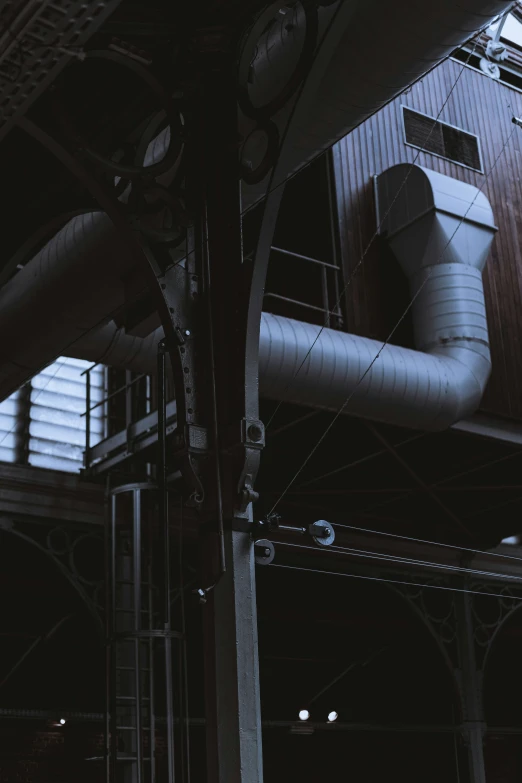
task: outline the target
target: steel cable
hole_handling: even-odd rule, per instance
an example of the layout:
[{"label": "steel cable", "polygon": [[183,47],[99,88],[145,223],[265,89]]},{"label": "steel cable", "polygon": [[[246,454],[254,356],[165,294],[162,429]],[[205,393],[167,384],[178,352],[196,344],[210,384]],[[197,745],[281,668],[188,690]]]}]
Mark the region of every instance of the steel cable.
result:
[{"label": "steel cable", "polygon": [[507,596],[501,593],[494,593],[440,585],[435,585],[427,583],[419,583],[402,580],[394,580],[380,577],[376,577],[365,575],[343,573],[304,567],[287,565],[275,563],[271,563],[268,567],[307,572],[324,575],[344,577],[388,584],[394,584],[424,589],[428,588],[441,590],[449,592],[455,592],[487,597],[494,597],[504,599],[508,598],[516,602],[522,602],[522,596]]},{"label": "steel cable", "polygon": [[[365,559],[378,560],[386,562],[404,565],[411,565],[444,570],[476,576],[483,576],[507,580],[511,580],[515,582],[522,582],[522,576],[506,574],[500,572],[480,570],[462,566],[458,566],[396,555],[391,555],[384,553],[348,547],[333,546],[329,546],[326,551],[331,552],[335,552]],[[316,547],[296,544],[289,542],[278,542],[278,546],[286,546],[294,549],[307,550],[314,552],[320,551],[315,548]]]}]

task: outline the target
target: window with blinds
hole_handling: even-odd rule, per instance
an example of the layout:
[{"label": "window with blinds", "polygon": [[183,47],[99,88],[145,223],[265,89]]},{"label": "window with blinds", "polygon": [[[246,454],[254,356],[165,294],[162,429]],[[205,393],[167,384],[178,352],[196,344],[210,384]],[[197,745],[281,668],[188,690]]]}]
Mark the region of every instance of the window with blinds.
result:
[{"label": "window with blinds", "polygon": [[16,462],[17,458],[19,435],[18,431],[20,408],[21,391],[19,390],[7,399],[0,403],[0,461],[7,462]]},{"label": "window with blinds", "polygon": [[478,136],[403,106],[403,119],[405,142],[410,145],[472,169],[482,172],[482,166],[480,149]]},{"label": "window with blinds", "polygon": [[[62,357],[33,378],[31,382],[0,404],[0,460],[68,472],[78,472],[83,465],[83,455],[86,437],[86,376],[84,372],[93,363],[70,358]],[[91,411],[90,424],[90,445],[94,445],[104,437],[105,417],[105,374],[104,367],[98,366],[90,371],[91,406],[102,403]]]}]

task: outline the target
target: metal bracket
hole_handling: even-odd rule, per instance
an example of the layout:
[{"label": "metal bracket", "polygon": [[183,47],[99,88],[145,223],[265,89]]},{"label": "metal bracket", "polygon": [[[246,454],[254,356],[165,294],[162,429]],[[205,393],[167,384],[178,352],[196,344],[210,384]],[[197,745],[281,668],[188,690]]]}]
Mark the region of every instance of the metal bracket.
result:
[{"label": "metal bracket", "polygon": [[273,543],[266,539],[260,539],[254,542],[254,552],[255,562],[260,565],[269,565],[274,560],[275,554],[275,548]]},{"label": "metal bracket", "polygon": [[226,442],[222,444],[224,453],[231,453],[237,448],[244,446],[261,450],[265,444],[265,431],[263,423],[257,419],[250,419],[244,418],[233,425],[228,429]]},{"label": "metal bracket", "polygon": [[[331,524],[324,520],[318,520],[307,527],[294,527],[280,524],[280,516],[272,514],[262,521],[256,521],[248,523],[236,521],[234,529],[249,532],[255,540],[254,544],[256,551],[255,559],[258,564],[270,564],[275,557],[275,548],[273,543],[266,538],[256,539],[258,534],[277,531],[299,535],[309,534],[317,545],[324,547],[332,545],[335,539],[335,532]],[[268,553],[263,550],[270,549]]]},{"label": "metal bracket", "polygon": [[166,335],[175,383],[177,412],[177,425],[174,437],[174,457],[178,464],[190,492],[190,504],[200,507],[204,500],[205,494],[201,476],[203,472],[203,462],[209,451],[208,434],[207,430],[200,422],[198,418],[202,405],[196,405],[196,345],[193,339],[196,303],[199,296],[199,277],[177,263],[165,272],[155,269],[161,297],[164,303],[163,324],[168,317],[172,327]]},{"label": "metal bracket", "polygon": [[204,488],[201,479],[203,468],[203,462],[208,454],[208,434],[205,427],[186,423],[184,427],[177,427],[174,434],[174,448],[173,455],[174,459],[179,465],[183,478],[192,489],[189,504],[200,508],[205,496]]},{"label": "metal bracket", "polygon": [[335,532],[332,526],[326,520],[319,520],[310,525],[308,531],[314,540],[316,544],[323,547],[332,545],[335,539]]},{"label": "metal bracket", "polygon": [[246,513],[247,510],[250,503],[256,502],[259,498],[259,494],[253,489],[253,478],[252,474],[248,473],[243,475],[239,485],[240,487],[238,495],[238,509],[240,513]]}]

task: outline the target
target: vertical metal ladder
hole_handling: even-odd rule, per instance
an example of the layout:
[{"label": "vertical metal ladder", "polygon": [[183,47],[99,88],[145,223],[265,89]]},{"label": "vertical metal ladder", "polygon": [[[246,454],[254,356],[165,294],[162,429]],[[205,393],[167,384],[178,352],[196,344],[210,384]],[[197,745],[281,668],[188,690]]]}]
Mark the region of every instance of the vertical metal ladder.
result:
[{"label": "vertical metal ladder", "polygon": [[171,641],[176,638],[182,641],[182,636],[159,622],[162,609],[158,586],[154,584],[154,551],[158,551],[158,541],[154,541],[154,522],[157,518],[155,492],[156,488],[152,483],[126,485],[111,491],[111,518],[108,532],[107,549],[109,572],[107,670],[107,734],[106,773],[107,783],[157,783],[156,752],[157,721],[155,694],[155,663],[161,662],[159,673],[166,703],[161,707],[166,711],[168,776],[165,783],[174,783],[174,721]]}]

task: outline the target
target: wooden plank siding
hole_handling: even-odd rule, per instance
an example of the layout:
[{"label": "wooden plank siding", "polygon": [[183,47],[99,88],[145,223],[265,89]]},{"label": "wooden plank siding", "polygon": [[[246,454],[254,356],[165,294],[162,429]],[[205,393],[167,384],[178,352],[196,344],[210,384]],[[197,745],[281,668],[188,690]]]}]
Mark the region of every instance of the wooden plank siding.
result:
[{"label": "wooden plank siding", "polygon": [[[487,313],[489,322],[493,372],[483,402],[483,409],[495,414],[522,420],[522,129],[517,129],[493,169],[497,157],[513,129],[512,116],[522,117],[522,94],[450,59],[361,125],[333,148],[333,162],[339,222],[341,256],[345,277],[348,281],[376,230],[375,208],[372,176],[397,163],[414,162],[481,188],[490,200],[499,229],[484,273]],[[408,294],[404,278],[384,242],[378,238],[372,244],[346,291],[346,329],[353,333],[384,339],[408,302]],[[419,151],[405,144],[402,123],[402,105],[435,117],[444,105],[439,119],[476,134],[480,142],[484,175],[431,154]],[[410,344],[411,332],[405,327],[394,338],[394,342]]]}]

